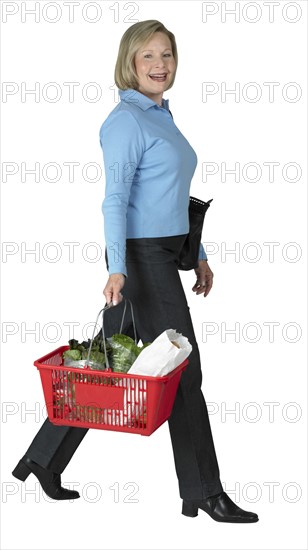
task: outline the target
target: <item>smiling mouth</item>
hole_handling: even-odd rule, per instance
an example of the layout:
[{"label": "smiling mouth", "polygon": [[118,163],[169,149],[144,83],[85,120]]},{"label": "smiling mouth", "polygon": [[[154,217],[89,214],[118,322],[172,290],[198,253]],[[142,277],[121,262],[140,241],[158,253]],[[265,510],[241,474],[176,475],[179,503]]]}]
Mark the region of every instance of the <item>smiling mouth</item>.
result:
[{"label": "smiling mouth", "polygon": [[158,73],[156,74],[150,74],[149,77],[154,81],[160,82],[164,82],[165,81],[167,77],[167,73]]}]

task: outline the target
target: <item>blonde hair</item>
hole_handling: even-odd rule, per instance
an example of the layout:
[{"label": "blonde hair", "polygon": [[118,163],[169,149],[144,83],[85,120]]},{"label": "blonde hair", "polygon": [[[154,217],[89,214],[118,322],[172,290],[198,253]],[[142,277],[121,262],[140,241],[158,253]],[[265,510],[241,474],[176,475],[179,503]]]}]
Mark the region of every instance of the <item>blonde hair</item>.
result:
[{"label": "blonde hair", "polygon": [[178,55],[176,42],[174,34],[167,29],[160,21],[154,20],[148,20],[135,23],[127,29],[121,39],[114,74],[115,83],[118,88],[122,90],[129,89],[138,89],[139,84],[134,61],[135,55],[138,49],[144,44],[149,41],[155,32],[162,32],[167,35],[170,40],[173,55],[175,62],[176,68],[171,81],[166,90],[170,89],[173,85],[175,78],[178,62]]}]

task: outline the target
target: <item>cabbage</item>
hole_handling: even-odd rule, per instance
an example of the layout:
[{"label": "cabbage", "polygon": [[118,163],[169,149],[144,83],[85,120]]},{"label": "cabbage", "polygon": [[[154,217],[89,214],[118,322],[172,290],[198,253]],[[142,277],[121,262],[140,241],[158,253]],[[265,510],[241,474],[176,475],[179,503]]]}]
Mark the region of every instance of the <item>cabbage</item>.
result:
[{"label": "cabbage", "polygon": [[142,347],[138,347],[133,339],[127,335],[123,334],[114,334],[108,341],[110,345],[112,350],[111,355],[111,361],[112,365],[111,367],[114,372],[120,372],[127,373],[138,356],[143,348],[151,344],[146,342]]}]

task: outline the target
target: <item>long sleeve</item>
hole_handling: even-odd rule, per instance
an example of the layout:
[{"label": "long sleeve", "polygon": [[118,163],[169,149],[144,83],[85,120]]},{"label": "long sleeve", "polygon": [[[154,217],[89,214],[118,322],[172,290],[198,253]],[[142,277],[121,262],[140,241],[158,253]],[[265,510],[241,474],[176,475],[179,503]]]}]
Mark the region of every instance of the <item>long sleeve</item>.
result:
[{"label": "long sleeve", "polygon": [[136,170],[140,162],[145,148],[141,128],[132,114],[126,110],[119,110],[106,119],[100,130],[100,142],[103,153],[106,183],[105,192],[105,197],[102,204],[102,210],[104,217],[104,229],[108,260],[108,268],[109,274],[122,273],[127,277],[126,262],[127,209],[130,192]]},{"label": "long sleeve", "polygon": [[202,259],[206,260],[208,259],[206,253],[202,244],[202,243],[201,241],[199,251],[199,255],[198,259],[200,260]]}]

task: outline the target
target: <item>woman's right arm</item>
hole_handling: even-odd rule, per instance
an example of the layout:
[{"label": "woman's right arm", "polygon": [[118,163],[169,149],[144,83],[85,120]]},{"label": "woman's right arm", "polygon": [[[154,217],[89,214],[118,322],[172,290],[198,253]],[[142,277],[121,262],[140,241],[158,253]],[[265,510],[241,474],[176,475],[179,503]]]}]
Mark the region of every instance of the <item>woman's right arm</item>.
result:
[{"label": "woman's right arm", "polygon": [[108,263],[109,279],[103,292],[108,304],[112,301],[114,305],[122,300],[120,292],[124,285],[127,276],[126,263],[126,224],[127,208],[132,184],[135,173],[144,152],[144,143],[140,126],[132,114],[126,110],[119,110],[114,113],[112,112],[103,124],[100,130],[100,142],[103,153],[105,173],[105,196],[102,206],[104,218],[104,228]]}]

